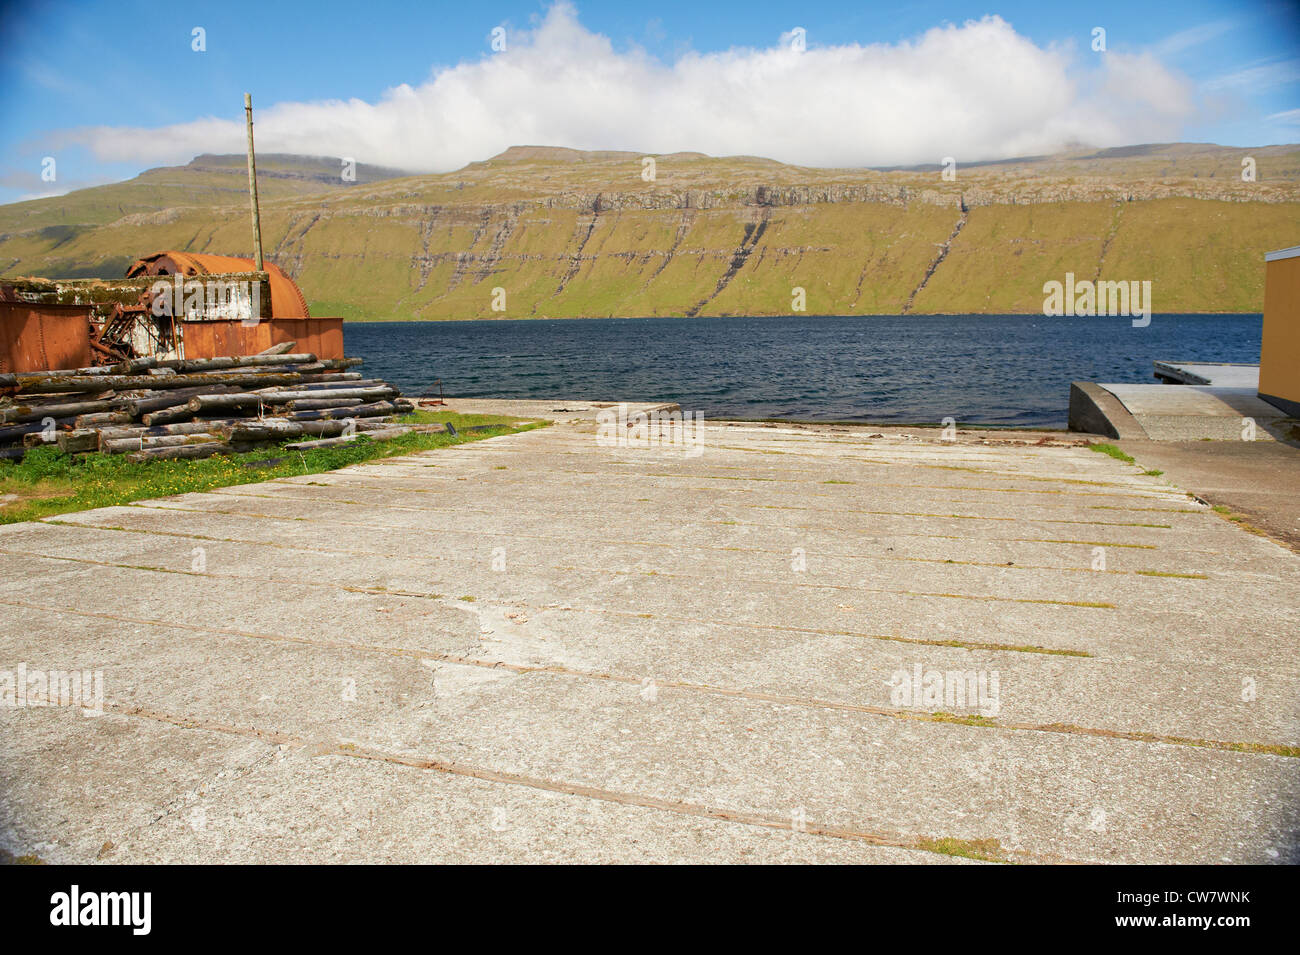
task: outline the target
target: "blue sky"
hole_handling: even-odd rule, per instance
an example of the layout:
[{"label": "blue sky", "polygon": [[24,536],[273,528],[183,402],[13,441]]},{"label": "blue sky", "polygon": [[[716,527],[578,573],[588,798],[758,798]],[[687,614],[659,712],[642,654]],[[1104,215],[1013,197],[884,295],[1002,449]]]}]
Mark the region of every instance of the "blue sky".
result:
[{"label": "blue sky", "polygon": [[[925,160],[938,148],[976,159],[1065,137],[1105,145],[1172,138],[1247,146],[1300,141],[1300,14],[1290,2],[1093,3],[1072,7],[1042,2],[869,4],[729,2],[581,3],[548,19],[549,3],[250,3],[231,0],[178,13],[136,2],[6,4],[0,25],[1,201],[121,178],[202,150],[231,151],[245,89],[266,117],[269,145],[428,169],[451,168],[519,140],[585,147],[755,152],[814,166]],[[985,100],[1025,91],[994,138],[976,129],[1004,119],[960,99],[972,75],[986,77]],[[778,68],[761,52],[784,48],[795,26],[806,30],[807,57],[796,80],[760,73]],[[853,108],[864,105],[846,126],[873,125],[875,137],[837,139],[831,105]],[[924,40],[928,30],[991,16],[1005,23]],[[955,130],[950,143],[915,126],[918,111]],[[714,137],[722,106],[706,102],[711,89],[726,89],[728,137]],[[675,126],[627,121],[636,112],[678,114]],[[783,114],[808,126],[777,139],[767,134]],[[41,160],[50,155],[58,160],[58,182],[40,183]],[[549,86],[557,62],[573,64],[565,86]],[[507,52],[489,48],[495,26],[506,27]],[[1106,53],[1091,51],[1093,27],[1106,29]],[[473,117],[454,115],[467,92],[477,106]],[[950,93],[925,92],[930,75],[952,85]],[[192,28],[205,29],[206,51],[192,50]],[[1034,101],[1026,87],[1044,87],[1044,101]],[[763,115],[759,99],[785,111]],[[543,85],[548,100],[529,101]]]}]

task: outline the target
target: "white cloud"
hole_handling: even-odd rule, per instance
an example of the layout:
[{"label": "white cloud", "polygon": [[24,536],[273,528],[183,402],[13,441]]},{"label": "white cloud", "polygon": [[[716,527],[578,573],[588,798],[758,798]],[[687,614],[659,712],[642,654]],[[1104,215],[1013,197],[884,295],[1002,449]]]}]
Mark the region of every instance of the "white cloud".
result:
[{"label": "white cloud", "polygon": [[1233,21],[1221,20],[1187,28],[1169,35],[1152,48],[1152,52],[1161,57],[1174,56],[1213,40],[1236,28],[1237,24]]},{"label": "white cloud", "polygon": [[1279,86],[1300,82],[1300,58],[1253,65],[1234,72],[1216,77],[1206,82],[1204,88],[1211,91],[1228,90],[1240,90],[1246,92],[1262,92]]},{"label": "white cloud", "polygon": [[[660,152],[695,150],[715,155],[751,154],[813,166],[885,165],[936,162],[946,155],[967,161],[1049,152],[1073,142],[1104,146],[1175,139],[1193,110],[1191,84],[1149,54],[1076,55],[1069,49],[1038,47],[997,16],[933,28],[914,40],[892,44],[819,46],[811,33],[803,54],[784,46],[685,55],[667,64],[640,50],[616,51],[608,39],[583,28],[573,7],[561,2],[552,7],[532,32],[509,34],[508,51],[436,71],[423,85],[392,88],[376,103],[357,100],[277,104],[257,111],[258,151],[341,156],[418,171],[445,171],[521,143]],[[201,152],[241,152],[244,138],[242,116],[231,120],[207,118],[159,129],[104,127],[64,131],[62,142],[87,145],[100,160],[145,163],[182,162]]]}]

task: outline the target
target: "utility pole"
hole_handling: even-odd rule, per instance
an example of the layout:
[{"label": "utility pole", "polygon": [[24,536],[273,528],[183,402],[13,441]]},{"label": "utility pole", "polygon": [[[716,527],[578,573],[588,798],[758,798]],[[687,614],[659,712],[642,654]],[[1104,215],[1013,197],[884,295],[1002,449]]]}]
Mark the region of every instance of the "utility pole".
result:
[{"label": "utility pole", "polygon": [[249,187],[255,254],[255,265],[258,272],[264,270],[259,207],[256,174],[251,97],[250,93],[245,93],[244,100],[246,115]]}]

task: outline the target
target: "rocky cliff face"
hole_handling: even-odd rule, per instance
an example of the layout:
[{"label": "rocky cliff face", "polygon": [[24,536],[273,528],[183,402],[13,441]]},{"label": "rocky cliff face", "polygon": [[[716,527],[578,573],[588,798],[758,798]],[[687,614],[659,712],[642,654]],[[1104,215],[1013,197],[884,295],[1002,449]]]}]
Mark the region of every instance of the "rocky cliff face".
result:
[{"label": "rocky cliff face", "polygon": [[[297,278],[316,314],[341,314],[350,319],[427,319],[746,314],[838,314],[1042,311],[1043,284],[1071,272],[1086,279],[1151,280],[1156,311],[1258,311],[1262,306],[1263,252],[1300,242],[1300,148],[1245,150],[1176,145],[1117,154],[1087,154],[966,167],[881,171],[803,169],[756,158],[712,159],[694,153],[657,157],[651,168],[640,154],[521,148],[450,174],[387,179],[314,193],[273,194],[263,205],[263,232],[270,258]],[[0,208],[0,262],[6,274],[79,274],[163,247],[249,255],[246,205],[185,206],[163,192],[156,208],[74,225],[88,190],[70,197]],[[197,167],[211,182],[243,171],[208,158]],[[1257,166],[1254,182],[1240,175],[1247,157]],[[313,160],[312,173],[330,162]]]}]

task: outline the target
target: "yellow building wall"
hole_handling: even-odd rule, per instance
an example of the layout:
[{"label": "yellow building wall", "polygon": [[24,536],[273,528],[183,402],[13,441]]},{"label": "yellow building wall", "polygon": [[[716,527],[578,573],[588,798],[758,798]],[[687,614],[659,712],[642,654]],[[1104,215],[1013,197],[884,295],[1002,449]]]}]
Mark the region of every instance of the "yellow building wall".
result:
[{"label": "yellow building wall", "polygon": [[1300,411],[1300,251],[1288,257],[1279,257],[1266,262],[1266,284],[1261,351],[1259,392],[1262,398],[1282,400],[1274,402],[1293,415]]}]

